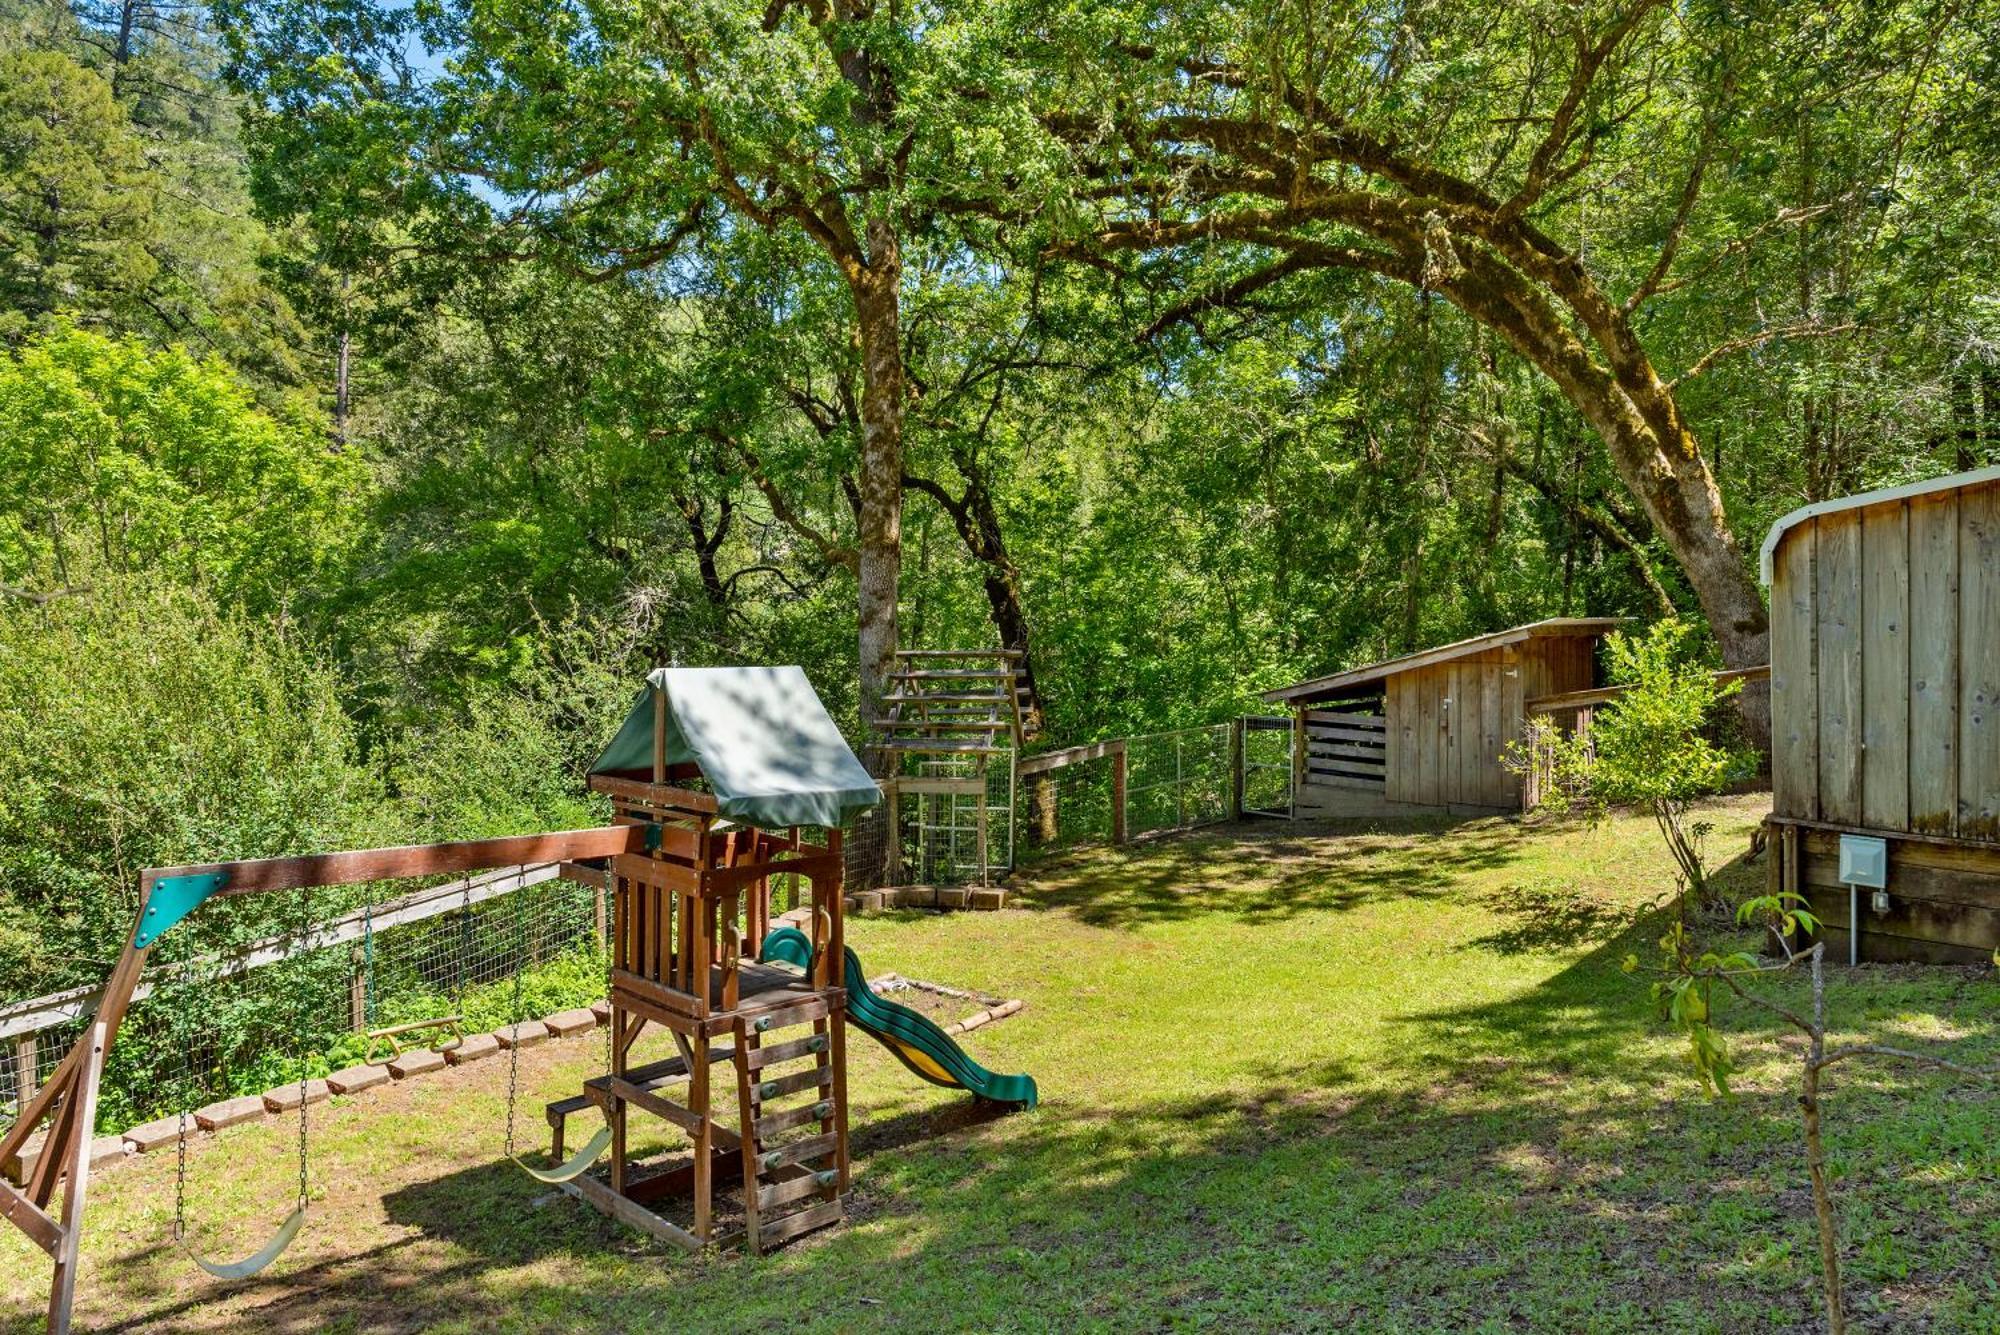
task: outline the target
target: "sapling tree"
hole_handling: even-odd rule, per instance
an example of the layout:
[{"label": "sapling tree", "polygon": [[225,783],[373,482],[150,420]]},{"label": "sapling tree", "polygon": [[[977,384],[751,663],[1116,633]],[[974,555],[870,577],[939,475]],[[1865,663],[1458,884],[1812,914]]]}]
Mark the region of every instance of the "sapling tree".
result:
[{"label": "sapling tree", "polygon": [[[1654,974],[1650,997],[1687,1042],[1686,1058],[1705,1092],[1727,1098],[1734,1064],[1717,1019],[1719,1004],[1735,1000],[1774,1016],[1803,1035],[1799,1095],[1806,1166],[1814,1202],[1828,1329],[1836,1335],[1846,1330],[1835,1210],[1824,1147],[1821,1094],[1825,1071],[1857,1057],[1889,1058],[1986,1078],[2000,1073],[2000,1068],[1979,1068],[1945,1056],[1873,1043],[1830,1043],[1823,968],[1824,944],[1797,951],[1792,944],[1821,926],[1804,897],[1790,891],[1747,899],[1736,910],[1737,925],[1764,929],[1780,954],[1766,960],[1747,950],[1714,948],[1699,940],[1694,910],[1720,901],[1702,856],[1708,824],[1695,818],[1695,803],[1749,770],[1755,756],[1717,743],[1709,735],[1717,706],[1741,687],[1739,682],[1720,682],[1690,651],[1691,627],[1669,619],[1638,635],[1613,634],[1607,641],[1611,677],[1628,688],[1600,711],[1587,738],[1561,736],[1548,727],[1532,731],[1510,763],[1540,765],[1548,778],[1546,800],[1568,802],[1599,814],[1615,803],[1648,807],[1675,862],[1675,883],[1657,960],[1649,967],[1634,953],[1624,959],[1625,972]],[[1810,971],[1811,1005],[1804,1011],[1780,998],[1775,982],[1802,964]]]},{"label": "sapling tree", "polygon": [[[1823,940],[1800,952],[1791,947],[1795,938],[1816,933],[1820,924],[1801,895],[1788,891],[1746,900],[1737,911],[1738,925],[1764,927],[1780,955],[1763,959],[1745,950],[1719,951],[1697,945],[1684,913],[1676,915],[1660,941],[1661,957],[1651,992],[1667,1017],[1688,1039],[1687,1057],[1698,1080],[1710,1094],[1727,1098],[1734,1065],[1717,1024],[1717,1001],[1737,1000],[1780,1020],[1805,1038],[1799,1069],[1799,1104],[1806,1164],[1816,1220],[1827,1327],[1831,1335],[1844,1335],[1846,1325],[1837,1218],[1824,1146],[1822,1094],[1825,1072],[1843,1062],[1867,1057],[1912,1063],[1987,1081],[2000,1075],[2000,1066],[1966,1064],[1947,1055],[1870,1042],[1830,1042],[1825,983]],[[1778,998],[1770,983],[1804,963],[1810,976],[1810,1007],[1803,1010]],[[1641,971],[1641,962],[1635,953],[1623,962],[1628,974]]]},{"label": "sapling tree", "polygon": [[1687,623],[1670,617],[1637,634],[1613,633],[1605,641],[1610,679],[1626,690],[1596,710],[1588,730],[1565,735],[1544,717],[1537,717],[1504,762],[1517,771],[1534,770],[1542,776],[1543,804],[1601,816],[1610,806],[1641,805],[1653,816],[1675,862],[1677,882],[1694,906],[1712,908],[1719,903],[1702,854],[1709,824],[1694,817],[1697,802],[1754,771],[1755,753],[1720,744],[1709,736],[1720,705],[1741,690],[1740,680],[1720,681],[1692,651],[1695,629]]}]

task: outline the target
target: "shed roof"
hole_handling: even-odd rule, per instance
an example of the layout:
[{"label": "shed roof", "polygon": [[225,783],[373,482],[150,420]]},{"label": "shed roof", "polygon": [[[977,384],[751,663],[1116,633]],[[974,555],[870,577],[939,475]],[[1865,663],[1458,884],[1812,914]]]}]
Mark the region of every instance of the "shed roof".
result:
[{"label": "shed roof", "polygon": [[650,772],[653,761],[654,716],[653,691],[663,691],[667,704],[667,764],[695,762],[712,790],[720,814],[763,828],[839,825],[845,815],[880,803],[881,790],[843,738],[800,667],[661,668],[650,673],[623,725],[591,767],[590,774]]},{"label": "shed roof", "polygon": [[1814,503],[1789,512],[1774,523],[1760,549],[1760,580],[1766,587],[1773,581],[1775,549],[1787,531],[1808,519],[1880,503],[1903,500],[1974,485],[2000,481],[2000,464],[1980,469],[1947,475],[1923,481],[1894,486]]},{"label": "shed roof", "polygon": [[1455,642],[1297,683],[1287,687],[1263,693],[1263,700],[1275,703],[1289,703],[1348,692],[1410,670],[1459,659],[1537,638],[1597,636],[1616,628],[1626,619],[1618,617],[1594,617],[1590,618],[1552,618]]}]

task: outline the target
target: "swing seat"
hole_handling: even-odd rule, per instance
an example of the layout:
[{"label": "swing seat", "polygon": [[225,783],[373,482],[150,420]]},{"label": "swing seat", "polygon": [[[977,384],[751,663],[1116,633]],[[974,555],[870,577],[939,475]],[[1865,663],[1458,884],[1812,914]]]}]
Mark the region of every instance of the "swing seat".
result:
[{"label": "swing seat", "polygon": [[532,1178],[545,1184],[558,1185],[582,1175],[601,1157],[612,1141],[612,1131],[608,1125],[599,1129],[577,1153],[556,1168],[547,1170],[538,1169],[526,1163],[516,1155],[511,1160]]},{"label": "swing seat", "polygon": [[305,1208],[302,1203],[294,1209],[264,1246],[243,1260],[232,1263],[212,1262],[194,1251],[180,1231],[176,1229],[176,1241],[191,1260],[205,1272],[221,1280],[236,1280],[254,1276],[265,1269],[287,1250],[299,1232],[305,1217]]}]

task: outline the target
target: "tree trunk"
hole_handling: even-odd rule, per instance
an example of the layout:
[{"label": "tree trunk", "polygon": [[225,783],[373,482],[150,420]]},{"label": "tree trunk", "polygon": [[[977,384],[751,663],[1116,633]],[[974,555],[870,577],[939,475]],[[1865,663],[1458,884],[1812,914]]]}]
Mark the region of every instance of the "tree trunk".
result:
[{"label": "tree trunk", "polygon": [[[878,217],[868,222],[869,263],[851,267],[847,276],[855,305],[862,360],[861,451],[858,473],[858,630],[860,707],[864,721],[880,718],[897,647],[897,600],[900,571],[903,456],[902,435],[906,395],[899,320],[900,254],[898,239],[890,223]],[[870,751],[875,774],[886,773],[887,753]]]},{"label": "tree trunk", "polygon": [[[1715,478],[1680,412],[1671,387],[1660,378],[1627,322],[1577,270],[1553,275],[1562,304],[1583,316],[1599,360],[1592,356],[1551,302],[1508,265],[1468,246],[1460,252],[1463,266],[1440,282],[1440,290],[1467,314],[1499,332],[1517,352],[1548,377],[1598,434],[1618,475],[1681,565],[1721,648],[1726,667],[1741,668],[1768,663],[1768,613],[1757,583],[1729,525]],[[1768,750],[1770,728],[1768,691],[1747,689],[1737,698],[1745,726],[1755,746]]]}]

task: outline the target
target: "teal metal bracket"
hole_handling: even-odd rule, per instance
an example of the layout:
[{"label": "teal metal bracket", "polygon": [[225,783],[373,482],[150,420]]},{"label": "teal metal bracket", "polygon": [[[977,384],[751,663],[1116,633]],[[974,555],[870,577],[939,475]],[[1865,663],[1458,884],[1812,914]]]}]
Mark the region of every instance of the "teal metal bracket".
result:
[{"label": "teal metal bracket", "polygon": [[226,872],[212,872],[160,878],[153,884],[134,939],[134,946],[142,950],[149,947],[207,898],[226,885],[229,878]]}]

